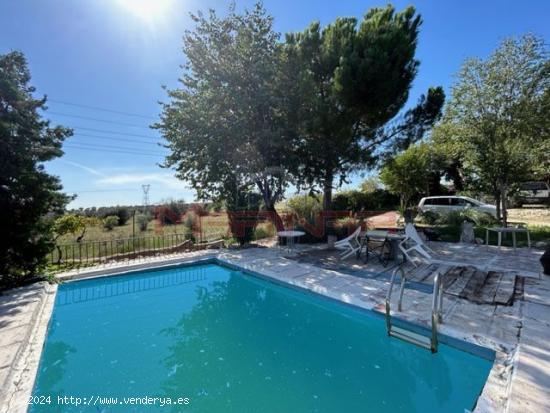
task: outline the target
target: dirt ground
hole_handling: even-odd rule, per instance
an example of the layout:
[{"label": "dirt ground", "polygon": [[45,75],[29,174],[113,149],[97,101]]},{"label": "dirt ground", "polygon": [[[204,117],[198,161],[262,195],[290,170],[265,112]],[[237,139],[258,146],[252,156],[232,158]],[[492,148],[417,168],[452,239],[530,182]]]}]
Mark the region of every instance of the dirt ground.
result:
[{"label": "dirt ground", "polygon": [[531,225],[541,225],[550,226],[550,208],[532,207],[524,206],[526,207],[520,208],[508,209],[509,215],[509,221],[513,221],[524,222]]}]

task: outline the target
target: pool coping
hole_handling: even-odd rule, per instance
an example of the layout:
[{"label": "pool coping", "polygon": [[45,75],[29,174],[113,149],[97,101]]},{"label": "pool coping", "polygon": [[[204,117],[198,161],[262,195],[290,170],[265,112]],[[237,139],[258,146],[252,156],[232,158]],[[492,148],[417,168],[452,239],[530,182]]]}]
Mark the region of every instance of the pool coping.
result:
[{"label": "pool coping", "polygon": [[[366,311],[380,317],[385,315],[377,308],[378,304],[374,301],[368,303],[362,300],[345,300],[330,290],[315,289],[315,285],[305,285],[276,277],[266,269],[251,268],[244,262],[226,257],[219,253],[207,252],[155,262],[136,263],[124,266],[97,269],[92,267],[83,271],[60,274],[58,278],[62,281],[70,282],[107,277],[130,275],[148,270],[159,270],[204,264],[215,264],[230,268],[267,281],[349,306],[359,311]],[[490,340],[484,341],[455,330],[449,330],[444,333],[439,332],[438,337],[442,343],[487,359],[493,359],[493,365],[474,409],[474,413],[496,412],[501,411],[502,399],[507,397],[511,380],[511,367],[517,357],[517,349],[510,349]],[[46,292],[39,310],[33,317],[34,325],[27,344],[14,361],[11,376],[17,378],[7,381],[11,388],[6,389],[6,393],[11,395],[7,401],[5,410],[0,407],[0,413],[9,412],[26,412],[28,407],[27,402],[32,393],[37,375],[41,356],[53,310],[58,285],[48,285],[44,287]],[[399,324],[407,326],[423,334],[431,331],[421,324],[398,318],[392,318]],[[0,394],[0,406],[4,406],[2,399]],[[329,271],[340,275],[339,271]]]}]

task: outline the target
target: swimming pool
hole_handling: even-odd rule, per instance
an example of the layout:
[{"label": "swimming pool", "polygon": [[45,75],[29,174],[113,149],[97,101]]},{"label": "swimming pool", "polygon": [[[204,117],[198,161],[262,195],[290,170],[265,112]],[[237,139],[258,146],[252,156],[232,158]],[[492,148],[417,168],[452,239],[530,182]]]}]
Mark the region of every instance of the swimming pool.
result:
[{"label": "swimming pool", "polygon": [[[387,336],[383,319],[371,312],[357,310],[312,294],[292,289],[217,264],[202,264],[66,283],[59,287],[33,394],[35,401],[50,395],[50,404],[31,404],[29,412],[108,412],[112,411],[229,412],[461,412],[473,408],[491,369],[492,361],[442,344],[437,354]],[[80,405],[70,404],[66,397],[80,398]],[[159,405],[168,398],[179,405]],[[147,397],[159,399],[154,405]],[[131,405],[130,398],[141,399]]]}]

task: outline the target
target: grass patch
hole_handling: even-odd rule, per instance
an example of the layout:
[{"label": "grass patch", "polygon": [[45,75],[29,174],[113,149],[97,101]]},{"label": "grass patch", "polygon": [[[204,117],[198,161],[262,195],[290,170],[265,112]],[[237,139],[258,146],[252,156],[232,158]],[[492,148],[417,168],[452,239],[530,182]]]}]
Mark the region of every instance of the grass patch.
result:
[{"label": "grass patch", "polygon": [[[145,231],[140,231],[137,219],[134,228],[131,217],[126,224],[121,226],[115,226],[111,231],[107,231],[102,225],[88,227],[82,242],[105,241],[118,240],[135,236],[141,237],[176,234],[182,234],[186,233],[187,229],[183,222],[179,224],[169,225],[163,225],[157,220],[153,220],[149,222]],[[197,232],[202,233],[202,238],[205,242],[227,237],[228,227],[228,219],[226,213],[221,213],[201,217]],[[58,244],[70,244],[76,242],[77,235],[69,234],[59,238]]]}]

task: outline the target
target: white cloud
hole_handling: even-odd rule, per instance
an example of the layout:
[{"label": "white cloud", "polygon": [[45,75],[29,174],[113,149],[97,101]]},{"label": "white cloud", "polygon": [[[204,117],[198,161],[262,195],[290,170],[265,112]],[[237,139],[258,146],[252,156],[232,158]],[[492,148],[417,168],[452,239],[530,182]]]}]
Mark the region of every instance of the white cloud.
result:
[{"label": "white cloud", "polygon": [[104,177],[107,177],[107,175],[95,169],[79,163],[71,161],[61,159],[60,162],[71,165],[78,168],[88,172],[89,173],[93,175]]},{"label": "white cloud", "polygon": [[177,190],[188,190],[190,189],[183,181],[179,180],[174,176],[170,174],[162,173],[136,174],[130,174],[126,173],[124,174],[117,174],[105,177],[96,181],[96,184],[104,186],[112,186],[132,184],[148,184],[157,183],[166,188]]}]

